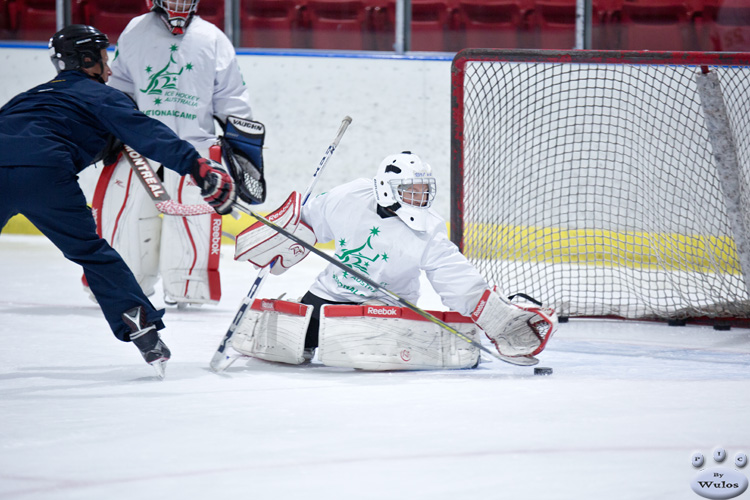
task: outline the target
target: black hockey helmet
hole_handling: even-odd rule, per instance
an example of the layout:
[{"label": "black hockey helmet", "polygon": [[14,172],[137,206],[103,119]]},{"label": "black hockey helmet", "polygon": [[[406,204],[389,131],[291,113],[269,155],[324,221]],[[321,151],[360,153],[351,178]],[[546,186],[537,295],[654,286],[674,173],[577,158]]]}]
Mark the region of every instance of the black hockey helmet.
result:
[{"label": "black hockey helmet", "polygon": [[101,63],[101,49],[106,49],[109,45],[108,37],[103,33],[93,26],[74,24],[66,27],[54,34],[50,39],[48,47],[51,60],[57,71],[89,68]]}]

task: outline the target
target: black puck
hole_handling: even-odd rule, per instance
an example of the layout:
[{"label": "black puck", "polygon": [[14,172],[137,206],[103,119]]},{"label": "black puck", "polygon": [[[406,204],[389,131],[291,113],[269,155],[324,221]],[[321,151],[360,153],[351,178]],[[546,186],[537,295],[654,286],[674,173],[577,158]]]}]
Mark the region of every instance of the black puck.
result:
[{"label": "black puck", "polygon": [[545,376],[550,375],[553,373],[553,369],[548,367],[535,367],[534,370],[534,375],[538,375]]}]

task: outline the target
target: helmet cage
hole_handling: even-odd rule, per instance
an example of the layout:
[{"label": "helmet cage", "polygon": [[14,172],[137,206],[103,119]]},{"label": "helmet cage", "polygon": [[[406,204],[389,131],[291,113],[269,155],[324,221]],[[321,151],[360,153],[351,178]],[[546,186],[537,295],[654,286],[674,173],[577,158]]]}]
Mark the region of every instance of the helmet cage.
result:
[{"label": "helmet cage", "polygon": [[[420,208],[425,209],[431,207],[433,201],[436,193],[436,182],[434,177],[426,177],[422,178],[394,179],[389,181],[394,198],[401,205],[409,205],[415,208]],[[427,186],[421,189],[416,186]]]},{"label": "helmet cage", "polygon": [[197,9],[199,0],[154,0],[152,9],[158,12],[166,26],[174,35],[183,34],[190,23]]}]

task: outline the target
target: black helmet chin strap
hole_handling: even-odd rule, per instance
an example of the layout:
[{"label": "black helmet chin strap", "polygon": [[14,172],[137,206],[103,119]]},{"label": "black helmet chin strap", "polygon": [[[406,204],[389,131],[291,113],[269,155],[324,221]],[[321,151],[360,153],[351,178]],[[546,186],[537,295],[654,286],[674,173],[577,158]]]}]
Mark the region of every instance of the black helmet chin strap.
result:
[{"label": "black helmet chin strap", "polygon": [[81,70],[85,69],[92,68],[98,64],[100,68],[99,73],[89,73],[84,71],[89,77],[98,81],[104,84],[106,83],[103,78],[103,75],[105,71],[104,66],[103,58],[99,58],[96,62],[87,66],[85,61],[86,57],[85,56],[81,62]]},{"label": "black helmet chin strap", "polygon": [[104,84],[106,83],[103,78],[102,76],[104,71],[103,66],[104,65],[100,63],[101,71],[100,73],[91,75],[92,77],[101,83]]}]

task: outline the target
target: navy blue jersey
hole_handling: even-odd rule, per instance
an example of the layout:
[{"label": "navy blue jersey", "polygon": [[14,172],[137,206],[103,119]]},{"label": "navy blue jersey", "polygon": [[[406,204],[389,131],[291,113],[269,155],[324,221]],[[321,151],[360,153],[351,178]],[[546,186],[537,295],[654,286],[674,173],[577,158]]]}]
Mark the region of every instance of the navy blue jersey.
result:
[{"label": "navy blue jersey", "polygon": [[166,125],[141,113],[131,99],[120,91],[94,80],[81,71],[73,70],[60,72],[55,79],[16,96],[0,109],[0,166],[33,166],[67,168],[77,173],[89,165],[113,135],[143,155],[183,175],[187,174],[199,155],[190,143],[182,140]]}]

